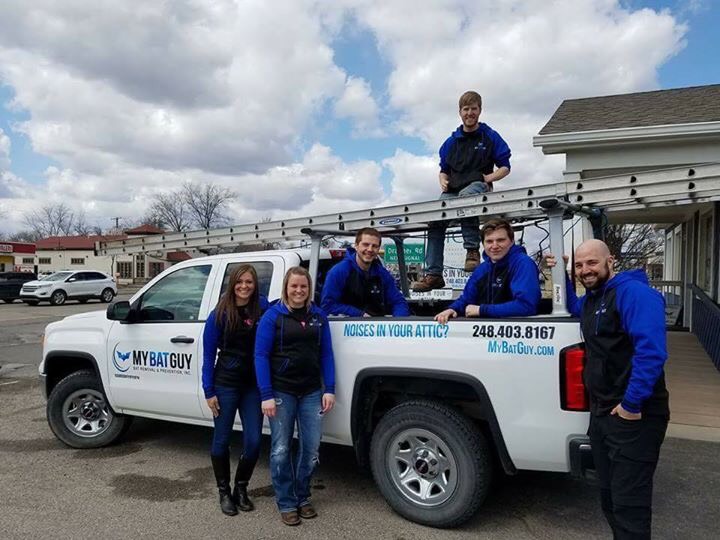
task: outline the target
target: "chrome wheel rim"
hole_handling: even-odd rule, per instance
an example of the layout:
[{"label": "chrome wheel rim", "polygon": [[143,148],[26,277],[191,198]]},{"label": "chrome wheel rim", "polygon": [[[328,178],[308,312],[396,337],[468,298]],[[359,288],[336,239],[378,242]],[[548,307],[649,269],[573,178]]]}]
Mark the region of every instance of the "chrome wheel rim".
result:
[{"label": "chrome wheel rim", "polygon": [[111,423],[113,416],[102,394],[96,390],[84,389],[72,393],[65,400],[63,404],[63,421],[68,430],[79,437],[96,437],[108,429]]},{"label": "chrome wheel rim", "polygon": [[65,299],[63,294],[59,292],[53,294],[53,299],[54,303],[59,305],[63,304]]},{"label": "chrome wheel rim", "polygon": [[458,475],[457,463],[453,453],[440,437],[429,430],[414,428],[404,430],[397,434],[387,448],[386,461],[390,475],[395,486],[405,498],[415,504],[426,507],[439,506],[451,498],[457,487]]},{"label": "chrome wheel rim", "polygon": [[103,294],[103,299],[105,302],[109,302],[112,300],[113,296],[113,295],[112,291],[106,290]]}]

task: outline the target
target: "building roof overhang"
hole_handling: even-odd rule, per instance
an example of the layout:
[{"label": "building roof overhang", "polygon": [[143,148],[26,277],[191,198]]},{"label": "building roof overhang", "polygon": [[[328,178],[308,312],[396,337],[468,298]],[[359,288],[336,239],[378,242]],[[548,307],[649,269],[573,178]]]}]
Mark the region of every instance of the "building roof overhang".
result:
[{"label": "building roof overhang", "polygon": [[656,145],[659,143],[681,141],[720,140],[720,121],[635,127],[629,127],[588,131],[544,134],[533,137],[533,146],[542,148],[543,153],[547,155],[565,153],[569,151],[590,148],[648,144]]}]

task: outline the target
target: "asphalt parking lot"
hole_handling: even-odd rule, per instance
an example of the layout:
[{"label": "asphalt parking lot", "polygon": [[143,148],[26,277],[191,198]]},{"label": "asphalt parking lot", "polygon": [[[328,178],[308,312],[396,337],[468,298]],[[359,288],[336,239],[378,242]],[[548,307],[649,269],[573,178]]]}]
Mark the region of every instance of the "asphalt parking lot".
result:
[{"label": "asphalt parking lot", "polygon": [[[208,455],[211,430],[138,418],[120,444],[97,450],[73,450],[56,440],[48,428],[36,373],[41,354],[40,337],[45,324],[69,314],[106,308],[106,304],[92,303],[49,306],[0,305],[0,529],[2,538],[155,537],[200,538],[227,536],[242,538],[369,538],[406,539],[443,538],[579,539],[611,537],[597,503],[595,487],[565,475],[545,473],[522,473],[514,477],[499,479],[479,513],[462,528],[443,532],[414,524],[395,515],[384,502],[367,472],[357,468],[351,449],[325,444],[321,451],[321,464],[314,481],[314,499],[321,517],[292,530],[280,523],[274,505],[267,464],[267,440],[250,489],[258,510],[230,518],[219,513]],[[720,443],[667,438],[656,476],[654,538],[715,538],[720,517]]]}]

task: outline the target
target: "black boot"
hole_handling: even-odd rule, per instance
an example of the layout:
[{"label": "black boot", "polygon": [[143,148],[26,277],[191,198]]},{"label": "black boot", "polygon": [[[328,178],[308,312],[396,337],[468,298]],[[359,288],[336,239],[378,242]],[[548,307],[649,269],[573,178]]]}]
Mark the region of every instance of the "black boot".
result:
[{"label": "black boot", "polygon": [[232,497],[230,487],[230,469],[229,458],[227,455],[221,456],[211,456],[211,460],[215,476],[219,494],[219,500],[221,509],[224,514],[232,516],[237,515],[237,509]]},{"label": "black boot", "polygon": [[247,487],[255,465],[255,461],[250,461],[241,456],[237,469],[235,477],[235,484],[233,492],[233,499],[238,509],[244,512],[252,511],[255,508],[253,503],[249,498],[247,492]]}]

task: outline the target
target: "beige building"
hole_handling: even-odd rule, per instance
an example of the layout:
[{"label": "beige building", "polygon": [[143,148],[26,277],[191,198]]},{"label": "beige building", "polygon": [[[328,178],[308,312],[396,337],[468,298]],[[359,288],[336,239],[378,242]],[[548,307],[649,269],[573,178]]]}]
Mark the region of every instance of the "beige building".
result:
[{"label": "beige building", "polygon": [[[545,154],[565,154],[565,181],[580,181],[587,178],[675,167],[687,167],[688,181],[692,182],[690,166],[720,161],[720,84],[712,85],[618,95],[565,100],[534,139],[534,146],[540,147]],[[653,283],[663,292],[668,306],[675,310],[681,323],[695,332],[720,370],[720,274],[720,202],[702,202],[696,204],[669,206],[648,211],[613,212],[614,223],[652,223],[657,225],[665,234],[663,277]],[[588,237],[590,228],[586,227],[581,235]]]},{"label": "beige building", "polygon": [[173,264],[192,257],[186,252],[170,252],[157,257],[143,254],[110,256],[95,256],[95,242],[102,241],[123,240],[131,237],[163,233],[161,229],[146,224],[136,228],[127,230],[123,234],[117,235],[70,236],[56,236],[38,240],[35,245],[34,263],[39,273],[63,270],[97,270],[113,276],[119,284],[143,283],[154,277]]}]

